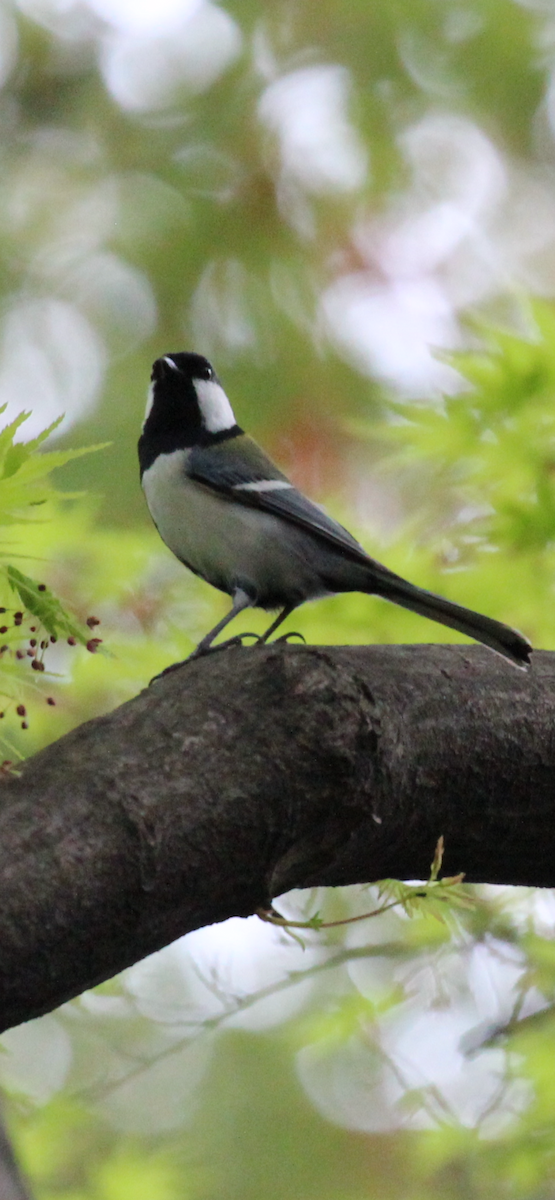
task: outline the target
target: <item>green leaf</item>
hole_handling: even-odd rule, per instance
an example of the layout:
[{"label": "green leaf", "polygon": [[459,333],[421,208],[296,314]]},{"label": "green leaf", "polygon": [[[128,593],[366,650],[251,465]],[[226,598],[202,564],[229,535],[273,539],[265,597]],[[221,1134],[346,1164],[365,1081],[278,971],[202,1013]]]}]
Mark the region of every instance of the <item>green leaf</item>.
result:
[{"label": "green leaf", "polygon": [[4,567],[0,566],[0,572],[4,574],[11,589],[18,595],[23,607],[41,622],[47,632],[52,636],[73,636],[82,644],[86,644],[90,637],[90,632],[86,631],[70,617],[57,597],[45,584],[38,583],[10,564]]}]

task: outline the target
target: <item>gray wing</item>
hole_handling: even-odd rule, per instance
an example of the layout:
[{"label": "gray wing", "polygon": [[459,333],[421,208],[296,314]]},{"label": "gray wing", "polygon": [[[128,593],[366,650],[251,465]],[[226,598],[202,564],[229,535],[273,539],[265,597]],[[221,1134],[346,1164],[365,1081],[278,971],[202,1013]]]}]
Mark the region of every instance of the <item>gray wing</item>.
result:
[{"label": "gray wing", "polygon": [[[243,434],[237,441],[242,444],[235,447],[232,439],[209,447],[195,447],[191,452],[187,467],[187,474],[198,482],[237,502],[272,514],[299,526],[333,546],[348,557],[368,565],[373,563],[362,547],[348,531],[293,486],[252,439]],[[269,483],[274,486],[263,487]]]}]

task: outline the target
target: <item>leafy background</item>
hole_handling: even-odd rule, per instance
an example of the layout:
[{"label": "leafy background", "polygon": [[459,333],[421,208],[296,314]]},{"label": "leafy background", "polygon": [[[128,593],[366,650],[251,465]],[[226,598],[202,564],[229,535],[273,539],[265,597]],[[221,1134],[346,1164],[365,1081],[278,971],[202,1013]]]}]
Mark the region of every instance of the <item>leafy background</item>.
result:
[{"label": "leafy background", "polygon": [[[0,581],[9,564],[58,596],[72,616],[45,653],[43,673],[15,654],[30,642],[32,617],[14,621],[21,599],[4,579],[8,650],[1,657],[6,757],[24,755],[133,694],[167,663],[184,655],[225,609],[225,601],[174,562],[149,525],[137,480],[136,445],[151,362],[162,352],[193,347],[213,358],[242,422],[303,487],[357,532],[372,553],[416,581],[516,625],[539,647],[554,646],[555,388],[554,10],[548,0],[318,0],[237,0],[217,5],[205,0],[4,0],[0,5],[0,399],[7,422],[33,410],[15,437],[32,439],[65,412],[46,446],[69,461],[11,450],[11,465],[35,464],[40,495],[26,486],[0,501],[3,530]],[[254,919],[199,931],[57,1012],[3,1035],[0,1067],[9,1126],[35,1195],[42,1200],[240,1200],[503,1197],[548,1200],[555,1195],[555,1087],[552,1068],[555,904],[551,893],[483,887],[446,923],[396,910],[368,923],[306,935],[305,948]],[[316,642],[456,640],[456,635],[376,600],[354,594],[306,607],[288,623]],[[285,898],[282,911],[336,919],[373,906],[374,894],[348,889]],[[90,639],[89,616],[99,619],[103,653],[91,654],[66,639]],[[108,443],[108,449],[70,460],[69,449]]]}]

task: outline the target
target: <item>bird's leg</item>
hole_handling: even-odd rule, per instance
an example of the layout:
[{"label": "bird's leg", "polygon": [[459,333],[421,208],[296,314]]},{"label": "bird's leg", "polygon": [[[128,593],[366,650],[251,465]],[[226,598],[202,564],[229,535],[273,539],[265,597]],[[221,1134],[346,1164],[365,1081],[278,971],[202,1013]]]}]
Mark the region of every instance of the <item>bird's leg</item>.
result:
[{"label": "bird's leg", "polygon": [[185,662],[189,662],[208,653],[227,648],[232,645],[240,645],[243,637],[258,637],[254,634],[241,634],[215,647],[212,646],[213,640],[231,621],[237,615],[246,608],[253,605],[253,598],[242,589],[237,589],[233,594],[233,604],[231,609],[199,643],[195,649],[187,659],[171,665],[151,679],[150,684],[182,666]]},{"label": "bird's leg", "polygon": [[[202,655],[216,653],[222,650],[235,646],[242,645],[244,639],[253,638],[255,643],[259,643],[259,635],[253,632],[245,631],[234,636],[216,645],[209,645],[207,649],[202,651]],[[187,661],[202,656],[197,654],[197,649],[189,657]]]},{"label": "bird's leg", "polygon": [[[259,644],[266,644],[269,638],[287,617],[289,616],[296,606],[292,604],[285,607],[278,615],[267,630],[259,639]],[[292,636],[299,636],[304,641],[301,634],[287,633],[283,638],[277,639],[278,641],[285,640]]]},{"label": "bird's leg", "polygon": [[218,623],[199,643],[196,648],[190,656],[188,661],[202,656],[207,653],[234,645],[241,644],[242,637],[257,636],[253,634],[241,634],[213,648],[212,643],[216,636],[244,609],[253,605],[254,598],[241,588],[234,590],[232,608]]}]

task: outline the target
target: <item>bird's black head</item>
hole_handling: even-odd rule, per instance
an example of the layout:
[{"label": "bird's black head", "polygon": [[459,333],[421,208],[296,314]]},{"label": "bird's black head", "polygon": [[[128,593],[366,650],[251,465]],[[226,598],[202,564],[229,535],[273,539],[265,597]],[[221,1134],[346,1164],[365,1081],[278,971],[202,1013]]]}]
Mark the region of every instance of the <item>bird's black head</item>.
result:
[{"label": "bird's black head", "polygon": [[180,352],[166,355],[154,361],[151,376],[151,381],[156,382],[163,379],[167,376],[178,374],[185,380],[210,380],[219,383],[218,377],[209,361],[201,355],[191,352]]},{"label": "bird's black head", "polygon": [[222,440],[239,432],[229,401],[215,372],[207,359],[195,353],[184,352],[168,354],[156,360],[153,366],[142,435],[139,442],[139,455],[142,473],[161,454]]}]

